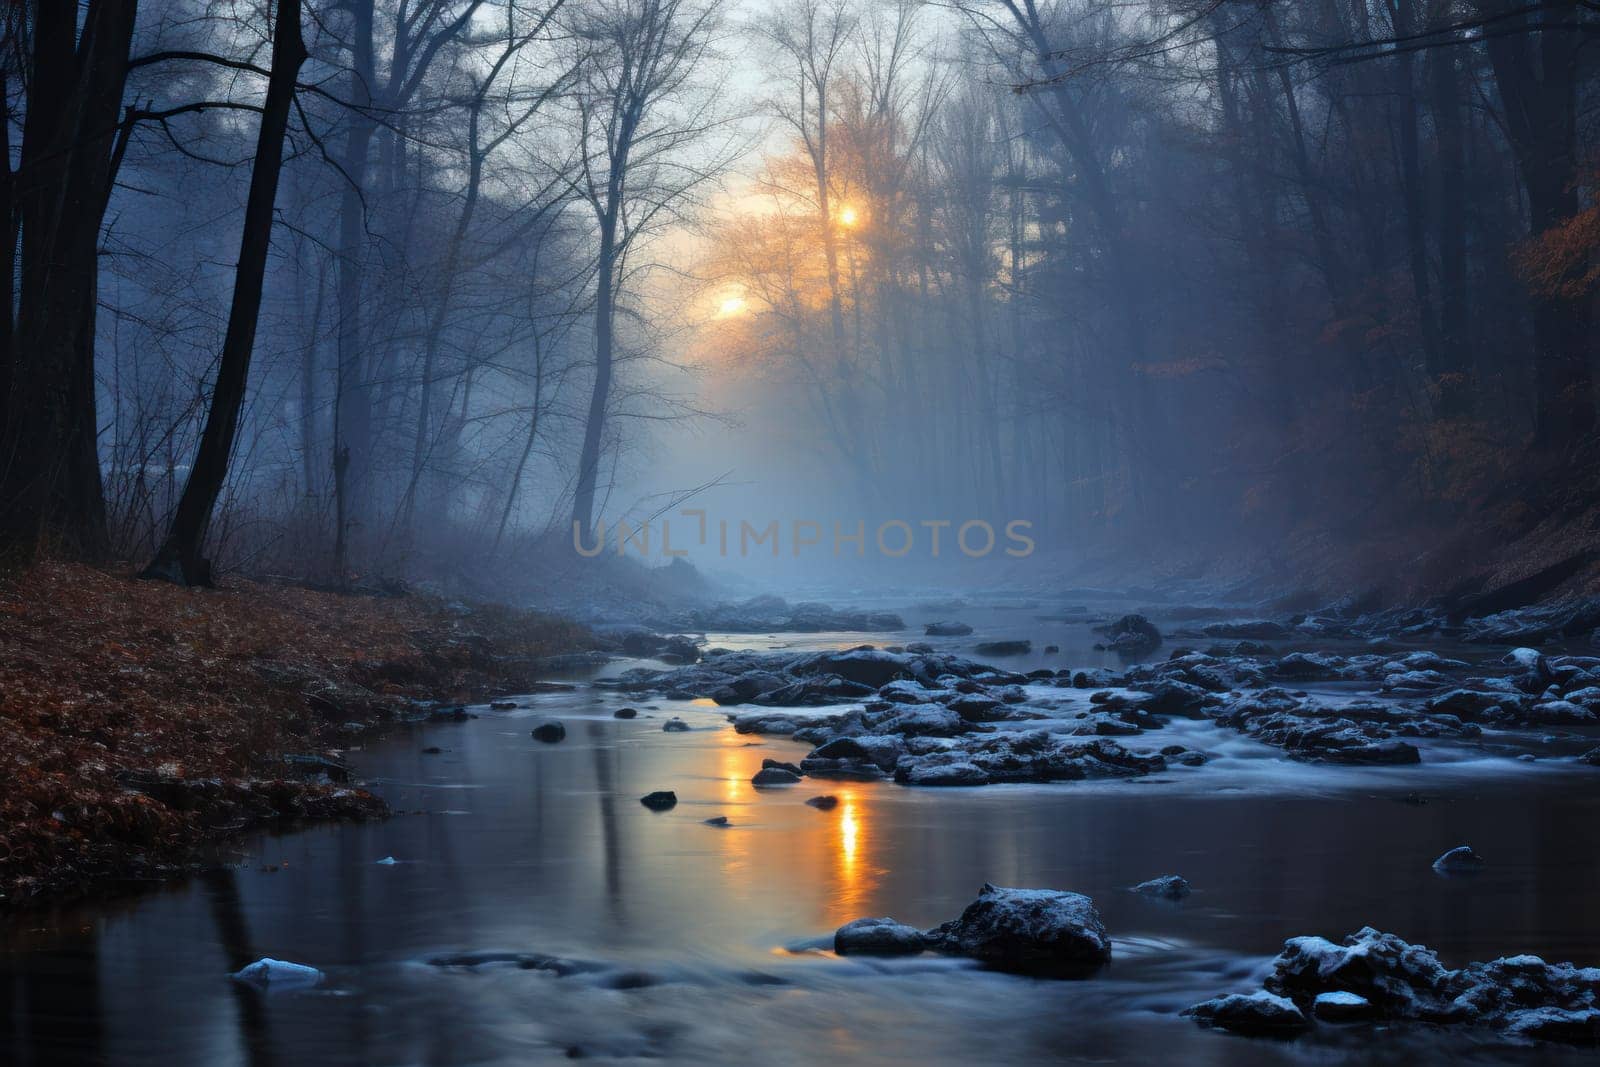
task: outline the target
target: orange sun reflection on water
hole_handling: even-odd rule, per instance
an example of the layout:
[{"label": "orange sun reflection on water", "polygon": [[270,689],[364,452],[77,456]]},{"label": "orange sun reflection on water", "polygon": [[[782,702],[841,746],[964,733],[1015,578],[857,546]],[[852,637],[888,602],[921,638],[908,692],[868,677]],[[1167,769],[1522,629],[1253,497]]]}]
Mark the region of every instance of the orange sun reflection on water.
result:
[{"label": "orange sun reflection on water", "polygon": [[749,783],[765,755],[794,760],[797,755],[774,749],[729,729],[707,738],[711,745],[707,799],[726,807],[708,809],[708,813],[729,815],[733,826],[713,839],[730,892],[742,899],[764,899],[770,907],[774,894],[798,911],[816,914],[820,924],[837,926],[862,915],[883,872],[873,861],[876,842],[872,835],[872,802],[875,790],[869,785],[829,783],[827,791],[838,798],[838,806],[828,811],[816,811],[801,803],[811,793],[802,787],[758,789]]},{"label": "orange sun reflection on water", "polygon": [[844,803],[840,819],[840,847],[841,867],[847,874],[847,879],[853,879],[853,874],[856,867],[860,827],[853,800],[848,800]]},{"label": "orange sun reflection on water", "polygon": [[861,907],[876,885],[878,871],[870,862],[869,806],[864,796],[851,787],[838,791],[840,803],[831,842],[835,889],[829,910],[831,918],[841,924],[859,916]]},{"label": "orange sun reflection on water", "polygon": [[747,746],[747,738],[730,730],[719,732],[718,764],[717,773],[722,785],[722,800],[729,804],[742,804],[749,798],[747,794],[754,792],[748,781],[753,774],[752,763],[759,768],[759,758],[752,759],[752,749]]}]

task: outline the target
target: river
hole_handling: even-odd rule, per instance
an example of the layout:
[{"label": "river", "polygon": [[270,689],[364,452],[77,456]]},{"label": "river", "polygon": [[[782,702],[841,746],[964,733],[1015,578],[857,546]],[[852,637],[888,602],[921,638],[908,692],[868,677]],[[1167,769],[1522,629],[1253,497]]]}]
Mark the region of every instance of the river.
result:
[{"label": "river", "polygon": [[[0,928],[0,1060],[7,1063],[515,1065],[557,1058],[745,1063],[1032,1062],[1279,1064],[1592,1062],[1592,1052],[1508,1044],[1483,1031],[1326,1026],[1290,1044],[1207,1033],[1176,1013],[1219,992],[1257,988],[1264,964],[1288,936],[1317,933],[1337,939],[1367,924],[1434,947],[1451,965],[1518,952],[1600,963],[1600,796],[1592,768],[1514,758],[1537,743],[1516,737],[1425,749],[1422,766],[1355,769],[1306,765],[1206,724],[1180,723],[1129,746],[1156,747],[1176,739],[1212,752],[1211,763],[1135,780],[936,790],[860,781],[816,781],[759,791],[749,784],[763,757],[798,760],[807,746],[735,733],[712,704],[637,702],[611,691],[583,688],[523,698],[519,710],[397,730],[349,756],[397,812],[390,821],[248,837],[228,847],[216,872],[132,896],[13,918]],[[1059,982],[1006,976],[940,957],[877,961],[833,957],[830,932],[853,917],[882,914],[927,927],[958,914],[985,883],[1073,890],[1092,895],[1114,940],[1114,963],[1092,979]],[[1082,622],[1040,619],[1049,609],[997,606],[960,612],[979,632],[948,647],[1005,636],[1061,645],[1006,667],[1114,665]],[[328,977],[312,991],[259,994],[226,976],[260,955],[312,964]],[[709,635],[723,647],[823,648],[916,640],[908,634]],[[426,961],[444,954],[503,951],[565,957],[570,974],[506,964],[440,968]],[[1466,841],[1490,862],[1475,878],[1443,878],[1429,868],[1434,856]],[[1178,904],[1129,893],[1127,886],[1167,872],[1185,875],[1196,892]],[[541,745],[528,731],[547,717],[566,723],[565,741]],[[651,790],[674,789],[679,805],[654,813],[637,799]],[[676,713],[695,729],[665,734],[660,723]],[[832,811],[802,803],[820,792],[839,797]],[[612,717],[624,704],[640,710],[632,721]]]}]

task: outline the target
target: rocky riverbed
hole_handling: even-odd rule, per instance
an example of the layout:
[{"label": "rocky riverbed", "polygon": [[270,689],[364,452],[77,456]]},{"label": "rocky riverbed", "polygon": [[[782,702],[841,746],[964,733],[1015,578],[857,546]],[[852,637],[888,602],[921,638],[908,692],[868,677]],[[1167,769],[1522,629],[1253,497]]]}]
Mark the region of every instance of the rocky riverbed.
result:
[{"label": "rocky riverbed", "polygon": [[[977,785],[1146,775],[1205,763],[1206,751],[1167,738],[1173,720],[1199,721],[1273,746],[1294,760],[1373,765],[1419,764],[1425,741],[1479,742],[1490,732],[1503,739],[1510,730],[1539,730],[1541,755],[1555,745],[1564,758],[1593,764],[1600,754],[1575,728],[1595,725],[1600,701],[1600,656],[1552,655],[1524,647],[1471,662],[1424,649],[1343,654],[1299,651],[1280,655],[1248,639],[1201,648],[1173,647],[1167,656],[1121,670],[1039,668],[1022,674],[923,644],[811,652],[706,651],[700,662],[672,670],[634,668],[602,684],[626,692],[682,700],[704,699],[735,710],[729,716],[738,732],[786,736],[814,746],[798,767],[809,776],[885,776],[907,785]],[[1143,617],[1127,616],[1114,625],[1120,635],[1136,634],[1144,647],[1161,637]],[[1272,633],[1269,624],[1215,626],[1222,636]]]}]

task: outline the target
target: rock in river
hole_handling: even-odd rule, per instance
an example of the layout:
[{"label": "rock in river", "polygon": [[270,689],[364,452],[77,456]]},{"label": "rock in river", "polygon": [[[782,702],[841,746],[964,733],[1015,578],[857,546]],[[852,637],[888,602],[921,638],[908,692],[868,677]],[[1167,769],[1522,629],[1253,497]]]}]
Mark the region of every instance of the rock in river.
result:
[{"label": "rock in river", "polygon": [[802,760],[799,769],[806,774],[826,776],[873,776],[892,772],[899,759],[906,751],[904,740],[898,736],[860,735],[851,737],[838,737],[817,747]]},{"label": "rock in river", "polygon": [[790,772],[798,777],[803,773],[802,769],[797,765],[791,762],[778,760],[771,758],[764,758],[762,761],[762,769],[767,769],[774,768]]},{"label": "rock in river", "polygon": [[765,767],[752,777],[752,785],[759,787],[786,786],[795,784],[801,781],[801,777],[794,772],[780,767]]},{"label": "rock in river", "polygon": [[1436,859],[1431,866],[1435,871],[1446,874],[1459,874],[1479,871],[1484,865],[1484,861],[1470,846],[1461,845],[1447,851]]},{"label": "rock in river", "polygon": [[1162,636],[1158,629],[1142,615],[1130,614],[1122,617],[1112,624],[1097,629],[1106,634],[1110,640],[1095,647],[1115,651],[1127,655],[1141,655],[1153,651],[1162,644]]},{"label": "rock in river", "polygon": [[662,730],[665,732],[688,732],[691,728],[688,723],[677,717],[674,717],[663,723]]},{"label": "rock in river", "polygon": [[839,802],[837,797],[833,795],[820,795],[809,798],[804,802],[808,805],[823,811],[831,810],[837,806]]},{"label": "rock in river", "polygon": [[648,808],[658,811],[663,811],[674,807],[678,801],[675,792],[668,790],[650,792],[639,801]]},{"label": "rock in river", "polygon": [[955,637],[972,635],[973,629],[970,625],[957,621],[941,621],[927,624],[925,630],[925,636]]},{"label": "rock in river", "polygon": [[1151,896],[1177,901],[1189,896],[1192,890],[1189,882],[1179,875],[1168,875],[1148,880],[1132,887],[1132,891]]},{"label": "rock in river", "polygon": [[997,969],[1017,972],[1067,974],[1086,971],[1107,963],[1111,957],[1111,942],[1089,896],[1056,890],[1004,888],[985,883],[977,899],[958,918],[927,932],[930,944],[942,951],[975,958]]},{"label": "rock in river", "polygon": [[1309,1028],[1311,1024],[1299,1007],[1290,999],[1261,991],[1250,994],[1230,994],[1197,1004],[1181,1012],[1206,1026],[1252,1036],[1292,1036]]},{"label": "rock in river", "polygon": [[1031,652],[1032,645],[1030,640],[1016,639],[1018,640],[1004,640],[980,643],[975,646],[975,650],[979,655],[994,656],[1010,656],[1025,655]]},{"label": "rock in river", "polygon": [[[1549,964],[1535,955],[1518,955],[1450,970],[1428,949],[1367,926],[1338,944],[1316,936],[1291,938],[1273,963],[1264,994],[1289,999],[1301,1013],[1309,1010],[1326,1019],[1330,1010],[1359,1012],[1371,1018],[1489,1027],[1517,1038],[1593,1044],[1600,1040],[1600,968],[1580,968],[1568,963]],[[1217,1026],[1215,1006],[1231,998],[1224,997],[1185,1012]]]},{"label": "rock in river", "polygon": [[839,954],[907,955],[921,953],[927,946],[925,935],[920,930],[887,917],[857,919],[839,928],[835,933],[834,950]]},{"label": "rock in river", "polygon": [[562,741],[566,735],[566,730],[564,724],[558,721],[549,721],[535,726],[531,732],[534,739],[547,743],[556,743]]},{"label": "rock in river", "polygon": [[838,652],[828,652],[804,658],[791,665],[790,672],[804,676],[819,675],[833,676],[854,684],[875,689],[908,674],[908,661],[905,656],[877,650],[869,646]]},{"label": "rock in river", "polygon": [[894,778],[902,784],[928,786],[970,786],[1009,782],[1047,782],[1109,777],[1130,777],[1166,769],[1164,756],[1131,752],[1109,738],[1082,739],[1039,731],[1013,732],[976,736],[973,740],[902,757],[895,764]]},{"label": "rock in river", "polygon": [[1343,991],[1334,991],[1318,994],[1312,1003],[1312,1011],[1316,1018],[1333,1022],[1346,1022],[1367,1019],[1373,1016],[1373,1007],[1367,999],[1357,994]]},{"label": "rock in river", "polygon": [[322,972],[311,966],[264,957],[231,974],[231,979],[263,990],[276,991],[311,988],[321,983],[324,977]]}]

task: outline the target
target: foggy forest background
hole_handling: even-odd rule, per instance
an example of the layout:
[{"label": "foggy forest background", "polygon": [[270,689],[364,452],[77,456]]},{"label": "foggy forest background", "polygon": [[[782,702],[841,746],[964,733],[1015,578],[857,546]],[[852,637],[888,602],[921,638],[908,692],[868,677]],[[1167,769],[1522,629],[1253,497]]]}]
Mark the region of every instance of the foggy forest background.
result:
[{"label": "foggy forest background", "polygon": [[[1600,5],[1583,0],[1207,0],[1203,2],[540,0],[92,0],[64,3],[8,4],[3,42],[5,305],[0,314],[0,530],[10,548],[147,562],[173,543],[189,483],[217,482],[197,543],[221,567],[335,580],[489,574],[569,547],[571,524],[646,519],[755,456],[843,516],[1029,517],[1050,545],[1215,548],[1290,542],[1327,554],[1377,538],[1422,539],[1490,510],[1528,508],[1531,483],[1576,493],[1591,485],[1600,167],[1595,135]],[[717,465],[667,464],[668,442],[705,424],[749,445]],[[277,118],[282,154],[262,156]],[[297,19],[303,57],[283,37]]]}]

